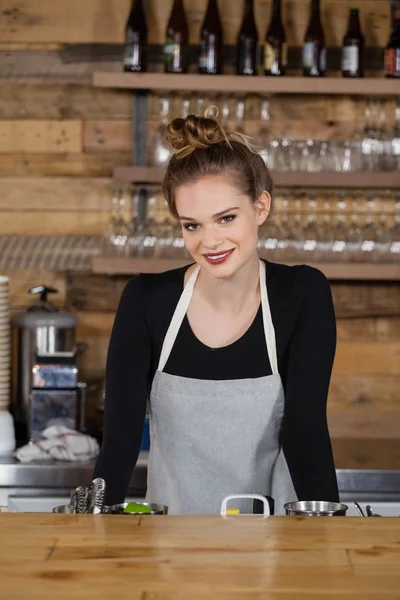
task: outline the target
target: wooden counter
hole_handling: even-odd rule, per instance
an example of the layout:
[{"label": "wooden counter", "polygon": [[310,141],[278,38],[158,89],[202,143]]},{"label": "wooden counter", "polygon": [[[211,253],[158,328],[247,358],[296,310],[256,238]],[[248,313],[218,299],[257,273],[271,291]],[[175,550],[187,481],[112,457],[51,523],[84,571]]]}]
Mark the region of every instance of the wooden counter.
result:
[{"label": "wooden counter", "polygon": [[233,600],[305,600],[331,598],[400,599],[400,518],[337,518],[251,517],[242,516],[220,517],[153,517],[20,514],[0,513],[0,598],[6,600],[120,599],[139,600],[198,600],[202,598]]}]

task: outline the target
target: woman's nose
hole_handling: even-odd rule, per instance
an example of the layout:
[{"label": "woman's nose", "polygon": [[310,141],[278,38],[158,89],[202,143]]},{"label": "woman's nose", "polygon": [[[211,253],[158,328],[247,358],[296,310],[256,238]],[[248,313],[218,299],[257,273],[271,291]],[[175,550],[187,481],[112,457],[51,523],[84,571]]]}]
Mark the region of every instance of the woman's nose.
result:
[{"label": "woman's nose", "polygon": [[221,242],[214,229],[212,228],[207,229],[207,227],[204,232],[203,240],[203,244],[205,248],[212,249],[216,249],[220,246]]}]

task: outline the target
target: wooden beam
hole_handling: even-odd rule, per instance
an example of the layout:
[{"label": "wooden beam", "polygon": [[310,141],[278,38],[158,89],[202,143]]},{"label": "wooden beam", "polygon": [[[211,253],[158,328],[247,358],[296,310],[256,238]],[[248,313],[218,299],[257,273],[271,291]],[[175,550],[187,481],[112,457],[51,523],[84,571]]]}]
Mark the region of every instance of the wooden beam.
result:
[{"label": "wooden beam", "polygon": [[[132,152],[115,152],[98,152],[94,154],[83,153],[65,154],[50,154],[20,153],[16,154],[4,153],[0,154],[0,176],[18,176],[18,187],[22,178],[27,176],[40,177],[50,176],[57,177],[78,177],[83,178],[88,177],[111,178],[115,167],[122,164],[130,165],[132,161]],[[96,188],[96,182],[92,181],[93,187]]]},{"label": "wooden beam", "polygon": [[400,340],[389,342],[369,342],[361,341],[351,342],[351,341],[338,344],[333,368],[333,373],[339,375],[397,375],[400,371]]},{"label": "wooden beam", "polygon": [[[397,373],[391,375],[387,373],[381,374],[341,374],[333,373],[329,390],[328,407],[329,413],[342,412],[349,410],[362,413],[367,409],[373,409],[377,411],[391,411],[395,412],[400,411],[400,402],[398,392],[400,388],[400,367]],[[339,349],[346,342],[338,341]]]},{"label": "wooden beam", "polygon": [[15,119],[37,119],[56,120],[67,119],[90,120],[128,120],[132,115],[132,94],[128,89],[125,93],[118,90],[95,88],[89,85],[70,85],[59,83],[37,85],[24,83],[8,82],[2,80],[2,92],[0,96],[0,119],[4,120]]},{"label": "wooden beam", "polygon": [[0,235],[23,235],[27,236],[44,235],[54,236],[61,235],[103,235],[108,225],[110,216],[108,212],[92,211],[71,211],[67,212],[59,211],[46,211],[28,212],[4,211],[0,213]]},{"label": "wooden beam", "polygon": [[[140,259],[125,257],[107,257],[99,256],[94,259],[93,264],[93,273],[117,274],[156,273],[186,265],[193,261],[190,259],[178,258],[180,259]],[[349,263],[345,264],[335,263],[309,263],[322,271],[330,280],[373,280],[377,281],[381,280],[396,281],[400,279],[400,265],[394,264],[363,264]]]},{"label": "wooden beam", "polygon": [[279,78],[258,76],[252,77],[242,77],[234,75],[211,75],[148,73],[99,72],[93,74],[93,85],[98,87],[152,90],[181,91],[214,92],[218,90],[222,93],[292,94],[320,94],[373,96],[398,95],[398,82],[394,80],[381,78],[347,79],[329,77],[321,78],[287,77]]},{"label": "wooden beam", "polygon": [[22,152],[37,153],[51,152],[55,154],[74,153],[78,153],[82,151],[82,125],[81,121],[74,120],[60,121],[38,120],[0,120],[0,152],[7,152],[18,153]]},{"label": "wooden beam", "polygon": [[348,411],[329,414],[328,421],[331,438],[363,439],[389,439],[398,440],[398,433],[400,429],[400,411],[395,412],[391,411],[378,411],[374,408],[370,409],[365,409],[362,413],[358,411]]},{"label": "wooden beam", "polygon": [[89,121],[84,123],[84,132],[83,145],[86,152],[108,152],[112,151],[123,152],[132,152],[133,143],[132,134],[132,121]]},{"label": "wooden beam", "polygon": [[[388,172],[309,172],[293,171],[283,172],[273,171],[272,175],[275,186],[280,187],[305,187],[328,188],[354,188],[358,189],[393,188],[400,188],[400,173],[396,171]],[[165,169],[157,167],[145,167],[121,166],[114,169],[114,177],[122,181],[126,181],[142,183],[160,183],[165,173]]]},{"label": "wooden beam", "polygon": [[[1,177],[0,182],[0,211],[4,211],[2,218],[7,211],[10,215],[18,213],[14,218],[17,226],[21,211],[52,211],[64,213],[69,210],[77,213],[95,211],[109,211],[111,207],[111,201],[110,180],[106,178],[81,178],[59,177]],[[0,233],[2,228],[2,223],[0,223]]]}]

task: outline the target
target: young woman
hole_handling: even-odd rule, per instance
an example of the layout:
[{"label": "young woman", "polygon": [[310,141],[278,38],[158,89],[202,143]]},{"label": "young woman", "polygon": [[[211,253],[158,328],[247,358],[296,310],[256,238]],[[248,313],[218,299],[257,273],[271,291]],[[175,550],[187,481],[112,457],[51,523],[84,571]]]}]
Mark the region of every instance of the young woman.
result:
[{"label": "young woman", "polygon": [[322,272],[305,265],[291,267],[260,260],[257,253],[258,229],[270,215],[272,179],[261,157],[253,151],[242,136],[225,132],[216,118],[190,116],[170,122],[167,137],[176,151],[171,159],[162,186],[172,215],[181,222],[184,242],[195,263],[190,266],[158,274],[141,274],[129,281],[121,297],[112,332],[107,359],[104,439],[93,476],[106,479],[108,504],[123,502],[139,452],[147,398],[150,406],[151,446],[148,469],[147,501],[168,505],[170,514],[219,514],[222,500],[228,494],[258,493],[275,499],[275,514],[283,514],[283,503],[299,499],[338,501],[338,489],[326,417],[326,402],[336,343],[335,317],[329,284]]}]

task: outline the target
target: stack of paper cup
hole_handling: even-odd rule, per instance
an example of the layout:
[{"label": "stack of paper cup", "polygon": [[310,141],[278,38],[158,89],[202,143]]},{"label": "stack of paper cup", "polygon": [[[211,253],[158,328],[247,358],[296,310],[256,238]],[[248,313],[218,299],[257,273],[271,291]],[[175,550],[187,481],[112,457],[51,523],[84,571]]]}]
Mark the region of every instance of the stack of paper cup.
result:
[{"label": "stack of paper cup", "polygon": [[13,451],[15,447],[15,437],[12,417],[8,411],[10,396],[10,376],[11,354],[10,324],[9,303],[9,281],[8,277],[0,276],[0,455]]}]

